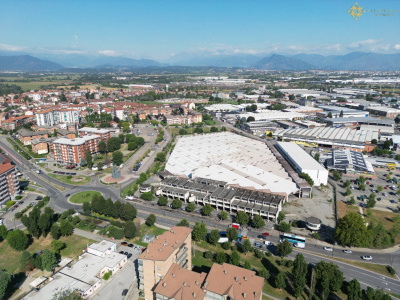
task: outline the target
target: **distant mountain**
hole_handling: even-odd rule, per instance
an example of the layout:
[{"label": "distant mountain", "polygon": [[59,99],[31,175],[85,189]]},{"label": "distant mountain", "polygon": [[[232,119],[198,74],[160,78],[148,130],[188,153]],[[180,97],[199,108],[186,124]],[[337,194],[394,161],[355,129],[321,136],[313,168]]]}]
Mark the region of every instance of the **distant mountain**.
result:
[{"label": "distant mountain", "polygon": [[271,70],[306,70],[315,69],[315,66],[297,58],[293,57],[289,57],[281,55],[274,54],[264,58],[250,66],[256,69]]},{"label": "distant mountain", "polygon": [[299,54],[291,57],[299,59],[310,64],[314,65],[318,68],[323,69],[346,70],[369,70],[373,71],[382,70],[400,70],[400,53],[396,54],[384,54],[376,53],[356,52],[352,52],[345,55],[336,55],[326,56],[311,54]]},{"label": "distant mountain", "polygon": [[214,56],[210,55],[206,56],[196,56],[188,58],[181,59],[177,58],[171,60],[170,64],[178,66],[202,66],[225,67],[237,67],[246,68],[260,60],[263,57],[259,55],[248,55],[244,54],[242,55],[218,55]]},{"label": "distant mountain", "polygon": [[60,64],[45,60],[40,59],[29,55],[22,55],[18,56],[0,56],[0,71],[55,71],[64,67]]}]

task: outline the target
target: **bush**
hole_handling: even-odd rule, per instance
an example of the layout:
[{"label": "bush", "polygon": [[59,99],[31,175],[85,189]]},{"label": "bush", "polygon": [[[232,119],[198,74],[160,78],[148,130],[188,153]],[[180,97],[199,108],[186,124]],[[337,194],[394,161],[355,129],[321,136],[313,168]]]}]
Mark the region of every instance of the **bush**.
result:
[{"label": "bush", "polygon": [[315,239],[320,239],[320,237],[318,233],[316,232],[312,234],[312,237]]},{"label": "bush", "polygon": [[141,198],[146,201],[152,201],[154,198],[153,194],[150,192],[146,192],[141,194]]},{"label": "bush", "polygon": [[147,218],[145,222],[146,224],[147,225],[151,227],[152,226],[153,226],[156,221],[156,216],[154,214],[150,214]]},{"label": "bush", "polygon": [[173,209],[177,209],[182,207],[182,201],[178,199],[174,199],[172,202],[172,207]]},{"label": "bush", "polygon": [[108,272],[103,275],[103,279],[106,280],[107,280],[111,277],[112,273],[112,271],[110,271]]},{"label": "bush", "polygon": [[162,206],[166,206],[168,204],[168,200],[167,197],[163,196],[160,196],[158,202],[157,201],[158,205]]},{"label": "bush", "polygon": [[213,257],[213,253],[212,252],[208,250],[209,251],[205,251],[204,254],[204,258],[208,259],[212,259]]},{"label": "bush", "polygon": [[230,243],[229,242],[226,242],[222,243],[221,247],[225,250],[228,250],[230,247]]},{"label": "bush", "polygon": [[17,200],[19,200],[23,198],[23,196],[19,195],[14,198]]},{"label": "bush", "polygon": [[396,272],[395,271],[393,267],[388,265],[387,268],[388,272],[393,276],[394,276]]},{"label": "bush", "polygon": [[289,268],[292,268],[293,266],[293,260],[287,260],[285,266]]},{"label": "bush", "polygon": [[291,225],[285,222],[281,222],[277,227],[278,230],[282,232],[291,232]]},{"label": "bush", "polygon": [[269,252],[267,252],[264,254],[268,257],[271,257],[272,255],[272,253],[268,251]]}]

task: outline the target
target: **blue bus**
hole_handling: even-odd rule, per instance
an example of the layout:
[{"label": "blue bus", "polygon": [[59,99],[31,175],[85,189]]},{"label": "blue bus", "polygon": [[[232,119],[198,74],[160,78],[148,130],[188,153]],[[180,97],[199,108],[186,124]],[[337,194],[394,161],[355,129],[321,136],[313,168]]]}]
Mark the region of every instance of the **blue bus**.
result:
[{"label": "blue bus", "polygon": [[298,236],[284,233],[282,237],[282,240],[287,240],[292,243],[293,243],[294,246],[300,248],[305,248],[306,239],[303,237]]}]

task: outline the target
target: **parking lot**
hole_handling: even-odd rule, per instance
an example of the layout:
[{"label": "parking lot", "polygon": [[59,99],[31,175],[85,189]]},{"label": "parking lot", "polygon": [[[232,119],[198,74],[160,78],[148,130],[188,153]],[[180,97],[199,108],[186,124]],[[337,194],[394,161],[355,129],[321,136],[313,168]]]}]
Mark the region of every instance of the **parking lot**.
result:
[{"label": "parking lot", "polygon": [[[367,179],[365,185],[365,191],[360,190],[357,184],[353,183],[352,182],[350,187],[352,194],[349,196],[344,196],[346,189],[343,184],[347,180],[354,180],[358,178],[358,177],[342,175],[342,183],[339,183],[340,192],[348,201],[353,195],[357,205],[364,207],[366,204],[371,193],[374,192],[376,196],[376,202],[375,209],[391,211],[396,211],[399,204],[399,196],[397,193],[398,189],[398,185],[393,182],[389,182],[387,179],[387,175],[391,172],[384,169],[375,169],[376,173],[377,179]],[[400,171],[390,171],[394,173],[389,177],[396,178],[400,181]],[[378,186],[380,186],[384,189],[380,192],[378,190]]]},{"label": "parking lot", "polygon": [[67,175],[75,176],[77,174],[73,172],[54,171],[52,173],[54,174]]}]

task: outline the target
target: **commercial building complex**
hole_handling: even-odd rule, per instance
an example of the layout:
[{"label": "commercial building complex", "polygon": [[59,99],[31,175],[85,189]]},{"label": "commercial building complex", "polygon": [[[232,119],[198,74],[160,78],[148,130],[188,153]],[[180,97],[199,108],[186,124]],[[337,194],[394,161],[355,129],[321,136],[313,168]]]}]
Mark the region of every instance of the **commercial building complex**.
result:
[{"label": "commercial building complex", "polygon": [[166,300],[170,299],[179,300],[201,299],[199,300],[250,299],[262,300],[262,288],[264,284],[264,279],[256,275],[254,271],[235,266],[225,263],[221,265],[217,264],[213,264],[208,274],[204,272],[198,273],[191,270],[191,229],[187,227],[174,227],[164,233],[148,244],[148,248],[138,257],[139,279],[139,289],[143,290],[145,300]]},{"label": "commercial building complex", "polygon": [[5,163],[0,164],[0,204],[4,204],[8,201],[14,198],[19,191],[19,183],[16,177],[16,169],[14,165],[13,165],[9,162]]},{"label": "commercial building complex", "polygon": [[285,196],[286,198],[291,194],[298,192],[298,188],[296,184],[268,146],[262,142],[228,132],[182,137],[178,140],[171,155],[168,160],[165,170],[174,175],[180,175],[194,178],[199,177],[218,181],[222,178],[229,186],[239,188],[247,188]]},{"label": "commercial building complex", "polygon": [[267,219],[276,221],[279,213],[282,209],[282,205],[285,201],[285,196],[277,194],[272,194],[267,192],[240,188],[236,188],[229,186],[226,182],[213,180],[197,177],[193,179],[174,177],[169,177],[161,181],[159,189],[156,192],[157,195],[162,195],[174,199],[179,199],[184,202],[193,202],[199,205],[210,205],[218,210],[225,210],[231,212],[243,211],[251,215],[259,215]]},{"label": "commercial building complex", "polygon": [[309,175],[314,182],[314,185],[319,186],[322,184],[327,186],[328,180],[328,171],[318,162],[306,152],[298,145],[292,142],[277,142],[276,147],[293,168],[295,170],[300,174],[305,173]]},{"label": "commercial building complex", "polygon": [[339,170],[345,173],[353,174],[372,175],[374,174],[374,170],[372,164],[365,160],[364,156],[362,153],[349,150],[339,150],[335,149],[328,153],[328,157],[325,162],[326,167],[331,170]]},{"label": "commercial building complex", "polygon": [[116,243],[103,240],[101,242],[92,244],[86,248],[84,252],[79,257],[79,261],[71,266],[66,266],[50,278],[49,282],[38,291],[34,290],[24,297],[24,299],[35,300],[49,300],[54,299],[54,294],[66,291],[78,292],[81,297],[85,299],[91,295],[102,285],[102,276],[111,270],[113,275],[118,272],[127,262],[127,256],[116,252]]},{"label": "commercial building complex", "polygon": [[395,123],[394,120],[387,119],[383,119],[372,117],[350,117],[346,118],[329,118],[322,120],[329,126],[355,126],[364,124],[369,125],[375,125],[393,127]]},{"label": "commercial building complex", "polygon": [[323,112],[317,112],[317,116],[322,117],[327,117],[330,113],[332,116],[332,118],[345,117],[368,117],[369,115],[368,111],[357,110],[345,107],[333,106],[319,106],[319,108],[323,109]]},{"label": "commercial building complex", "polygon": [[321,145],[339,149],[348,149],[359,152],[365,151],[370,152],[376,147],[369,142],[374,139],[378,140],[379,136],[377,131],[369,131],[357,130],[349,128],[341,128],[323,127],[325,128],[303,129],[288,129],[278,130],[272,135],[283,141],[295,141],[298,143],[316,147],[316,146]]},{"label": "commercial building complex", "polygon": [[82,161],[82,159],[86,159],[86,151],[89,150],[93,154],[99,151],[98,143],[99,145],[100,137],[97,135],[93,135],[91,136],[84,136],[80,138],[71,139],[63,138],[58,139],[52,142],[51,147],[53,151],[54,155],[54,160],[58,162],[58,163],[80,165]]},{"label": "commercial building complex", "polygon": [[376,107],[369,107],[367,108],[368,110],[371,114],[376,115],[387,117],[395,117],[399,115],[400,114],[400,110],[389,107],[382,106],[378,106]]},{"label": "commercial building complex", "polygon": [[111,136],[111,131],[106,129],[96,128],[86,127],[84,127],[78,130],[80,138],[81,137],[86,136],[90,136],[95,135],[99,136],[101,141],[107,142],[108,140]]}]

